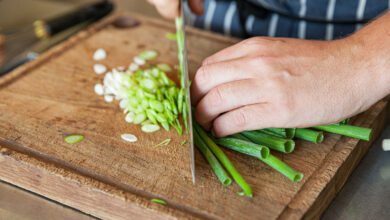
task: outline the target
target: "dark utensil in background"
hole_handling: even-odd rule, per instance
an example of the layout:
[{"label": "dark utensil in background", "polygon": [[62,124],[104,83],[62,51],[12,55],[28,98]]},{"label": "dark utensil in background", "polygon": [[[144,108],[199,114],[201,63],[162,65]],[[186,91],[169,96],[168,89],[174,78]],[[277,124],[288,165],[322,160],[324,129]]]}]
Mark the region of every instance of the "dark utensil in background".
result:
[{"label": "dark utensil in background", "polygon": [[44,51],[38,51],[34,53],[29,52],[22,54],[21,53],[36,43],[42,40],[46,40],[63,31],[78,25],[83,27],[87,26],[79,24],[90,24],[95,21],[98,20],[108,14],[113,10],[113,4],[108,1],[101,1],[97,3],[87,5],[70,12],[51,19],[34,21],[33,24],[18,29],[0,30],[0,43],[3,42],[0,46],[0,77],[20,65],[38,56],[39,53]]}]

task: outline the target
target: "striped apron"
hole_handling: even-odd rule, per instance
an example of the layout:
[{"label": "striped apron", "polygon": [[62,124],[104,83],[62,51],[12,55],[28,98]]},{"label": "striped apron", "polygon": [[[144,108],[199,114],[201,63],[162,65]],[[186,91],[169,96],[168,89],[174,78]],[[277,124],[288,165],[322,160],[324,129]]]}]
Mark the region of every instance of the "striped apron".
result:
[{"label": "striped apron", "polygon": [[350,34],[360,29],[364,24],[378,16],[387,10],[390,6],[390,0],[205,0],[204,3],[205,10],[203,16],[196,16],[192,14],[187,4],[184,8],[187,22],[190,25],[207,30],[221,33],[232,36],[244,38],[254,36],[285,37],[306,39],[329,40],[337,39]]}]

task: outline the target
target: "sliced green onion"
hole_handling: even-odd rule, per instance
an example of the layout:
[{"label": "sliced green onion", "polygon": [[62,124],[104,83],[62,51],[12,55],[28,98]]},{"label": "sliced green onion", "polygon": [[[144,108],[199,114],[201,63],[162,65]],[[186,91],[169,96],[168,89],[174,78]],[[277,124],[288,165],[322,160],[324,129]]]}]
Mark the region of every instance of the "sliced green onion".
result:
[{"label": "sliced green onion", "polygon": [[150,60],[156,58],[158,54],[156,51],[151,50],[147,50],[143,52],[138,56],[141,58],[145,60]]},{"label": "sliced green onion", "polygon": [[141,129],[143,132],[150,133],[157,131],[160,129],[160,126],[153,124],[145,124],[147,125],[143,125]]},{"label": "sliced green onion", "polygon": [[151,199],[152,202],[164,205],[168,204],[167,203],[166,201],[159,199]]},{"label": "sliced green onion", "polygon": [[176,34],[174,33],[167,33],[166,35],[166,39],[167,37],[168,39],[176,41]]},{"label": "sliced green onion", "polygon": [[164,146],[168,145],[171,141],[171,139],[167,139],[163,141],[156,145],[156,147],[164,145]]},{"label": "sliced green onion", "polygon": [[187,142],[187,140],[185,140],[179,145],[184,146]]},{"label": "sliced green onion", "polygon": [[79,142],[84,139],[84,136],[80,135],[70,135],[71,136],[67,136],[65,139],[65,143],[66,142],[70,144],[74,144]]},{"label": "sliced green onion", "polygon": [[145,121],[147,116],[146,116],[145,112],[141,112],[137,114],[136,114],[134,119],[133,122],[135,124],[139,124]]},{"label": "sliced green onion", "polygon": [[157,68],[161,70],[162,71],[167,72],[171,72],[172,70],[172,69],[168,64],[160,63],[161,64],[157,64]]}]

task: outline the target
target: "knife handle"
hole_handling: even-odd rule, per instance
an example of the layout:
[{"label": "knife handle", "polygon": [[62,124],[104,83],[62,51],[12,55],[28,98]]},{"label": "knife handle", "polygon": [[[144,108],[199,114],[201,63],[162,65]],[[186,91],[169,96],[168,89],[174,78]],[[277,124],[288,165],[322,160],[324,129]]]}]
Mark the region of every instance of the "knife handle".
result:
[{"label": "knife handle", "polygon": [[38,38],[47,38],[76,25],[86,21],[94,21],[99,19],[103,17],[112,11],[113,7],[112,3],[108,1],[103,1],[85,6],[76,10],[48,20],[39,20],[35,21],[33,25],[34,25],[35,33]]}]

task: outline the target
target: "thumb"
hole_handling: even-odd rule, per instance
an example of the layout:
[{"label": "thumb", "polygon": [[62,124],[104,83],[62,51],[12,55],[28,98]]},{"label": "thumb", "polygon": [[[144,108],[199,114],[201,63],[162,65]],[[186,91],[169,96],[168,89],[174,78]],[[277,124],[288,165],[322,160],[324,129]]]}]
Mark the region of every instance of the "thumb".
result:
[{"label": "thumb", "polygon": [[188,3],[191,10],[193,12],[198,15],[202,15],[204,11],[204,0],[189,0]]}]

